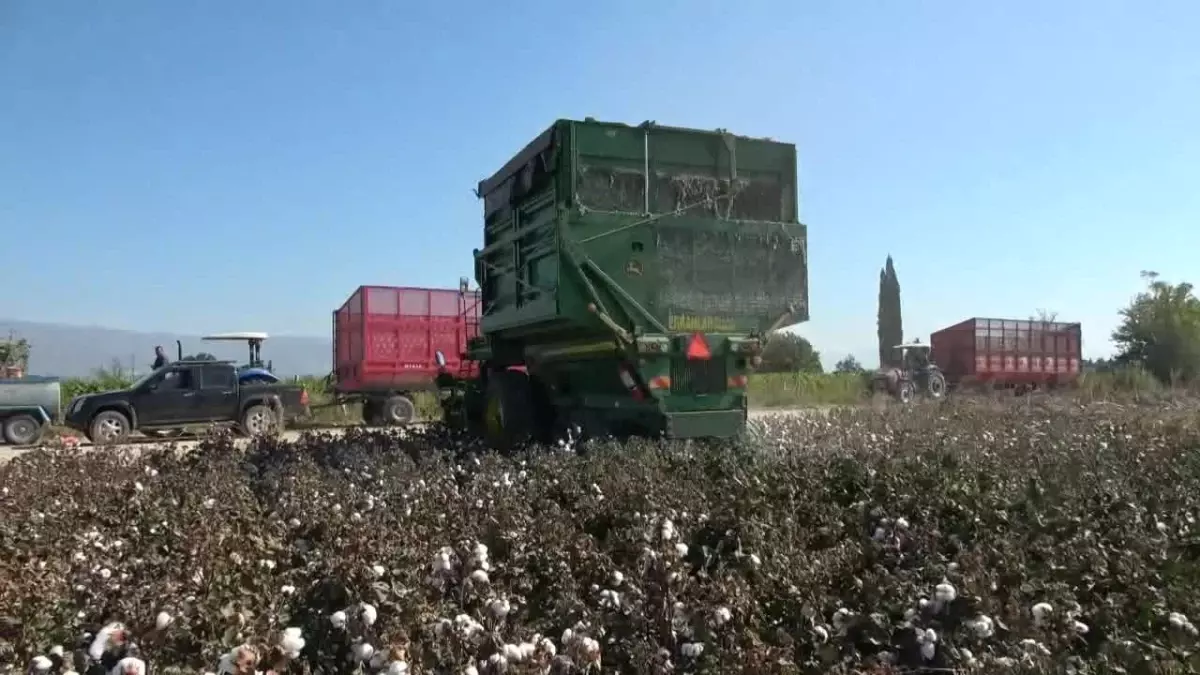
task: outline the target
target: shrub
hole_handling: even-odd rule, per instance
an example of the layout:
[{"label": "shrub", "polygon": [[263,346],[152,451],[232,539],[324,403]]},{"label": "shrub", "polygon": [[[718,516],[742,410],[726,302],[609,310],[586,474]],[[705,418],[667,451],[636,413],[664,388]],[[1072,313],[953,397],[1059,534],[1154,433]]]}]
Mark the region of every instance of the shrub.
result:
[{"label": "shrub", "polygon": [[1062,404],[999,405],[976,401],[764,420],[764,446],[643,442],[495,457],[441,431],[395,435],[349,431],[345,436],[311,435],[293,446],[264,440],[243,453],[220,438],[185,456],[162,450],[134,456],[35,452],[0,468],[0,662],[23,663],[112,620],[125,622],[151,668],[212,669],[220,655],[246,641],[261,653],[285,637],[300,654],[282,668],[288,672],[342,672],[370,651],[389,653],[365,669],[374,672],[402,659],[410,672],[543,672],[581,672],[598,658],[605,672],[826,673],[1025,669],[1029,672],[1186,672],[1197,646],[1192,617],[1200,616],[1200,563],[1190,552],[1200,506],[1200,429],[1189,410]]}]

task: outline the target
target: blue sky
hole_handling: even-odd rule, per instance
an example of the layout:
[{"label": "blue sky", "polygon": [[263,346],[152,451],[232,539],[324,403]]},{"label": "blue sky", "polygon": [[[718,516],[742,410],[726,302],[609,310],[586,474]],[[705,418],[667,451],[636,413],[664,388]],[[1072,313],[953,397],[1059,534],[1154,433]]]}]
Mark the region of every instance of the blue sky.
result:
[{"label": "blue sky", "polygon": [[[878,270],[889,252],[896,258],[910,338],[973,315],[1024,317],[1042,307],[1083,323],[1086,355],[1106,354],[1117,309],[1140,289],[1139,270],[1154,269],[1171,279],[1195,278],[1200,208],[1200,3],[1164,0],[1148,3],[1065,0],[1041,2],[615,0],[607,3],[459,3],[269,0],[255,2],[8,0],[0,6],[0,228],[4,236],[2,317],[193,333],[230,329],[328,336],[330,312],[360,283],[449,286],[471,271],[470,252],[480,240],[481,210],[471,188],[558,116],[716,128],[796,142],[800,153],[801,214],[809,229],[812,320],[799,328],[831,362],[850,351],[873,363]],[[266,252],[265,262],[242,253],[248,247]]]}]

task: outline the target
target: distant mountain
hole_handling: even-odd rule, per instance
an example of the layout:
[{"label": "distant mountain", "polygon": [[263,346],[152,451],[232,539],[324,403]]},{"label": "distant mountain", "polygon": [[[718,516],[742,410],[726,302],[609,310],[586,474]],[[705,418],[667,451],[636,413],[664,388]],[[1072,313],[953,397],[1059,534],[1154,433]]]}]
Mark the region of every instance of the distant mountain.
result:
[{"label": "distant mountain", "polygon": [[[200,337],[156,332],[142,332],[96,327],[55,324],[0,319],[0,337],[6,337],[10,333],[28,340],[31,346],[29,373],[65,377],[88,376],[99,368],[111,368],[117,365],[125,372],[146,372],[154,358],[154,347],[162,344],[173,361],[176,356],[176,340],[182,340],[184,355],[206,351],[222,359],[232,359],[244,364],[248,356],[245,343],[203,342]],[[331,344],[328,338],[283,336],[269,338],[263,345],[263,358],[272,362],[276,372],[282,375],[324,375],[331,371]]]}]

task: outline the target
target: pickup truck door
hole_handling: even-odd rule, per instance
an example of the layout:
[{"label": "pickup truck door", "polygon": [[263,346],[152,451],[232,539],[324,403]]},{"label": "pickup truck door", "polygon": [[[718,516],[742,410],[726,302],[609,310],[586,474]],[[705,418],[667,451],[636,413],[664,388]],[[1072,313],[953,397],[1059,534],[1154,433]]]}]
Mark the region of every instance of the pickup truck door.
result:
[{"label": "pickup truck door", "polygon": [[194,401],[194,414],[198,421],[219,422],[236,421],[239,410],[239,394],[236,369],[227,364],[206,364],[201,369],[201,383],[198,395]]},{"label": "pickup truck door", "polygon": [[165,369],[155,380],[147,383],[147,387],[133,396],[131,401],[137,414],[139,426],[152,426],[190,421],[197,395],[199,380],[197,369],[192,366],[178,366]]}]

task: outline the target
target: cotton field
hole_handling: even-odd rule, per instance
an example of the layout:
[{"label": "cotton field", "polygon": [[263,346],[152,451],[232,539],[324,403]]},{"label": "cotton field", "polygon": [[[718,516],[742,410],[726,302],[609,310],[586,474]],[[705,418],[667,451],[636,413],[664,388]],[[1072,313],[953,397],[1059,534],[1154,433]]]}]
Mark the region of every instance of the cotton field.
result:
[{"label": "cotton field", "polygon": [[767,420],[754,443],[637,443],[544,449],[509,457],[480,452],[445,433],[312,435],[293,445],[266,441],[244,452],[219,438],[183,456],[167,450],[129,454],[35,452],[0,467],[0,667],[34,673],[516,673],[605,673],[1194,672],[1200,613],[1200,418],[1194,410],[1026,405],[946,404]]}]

